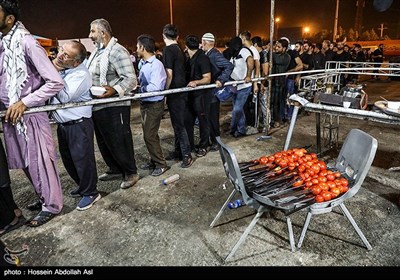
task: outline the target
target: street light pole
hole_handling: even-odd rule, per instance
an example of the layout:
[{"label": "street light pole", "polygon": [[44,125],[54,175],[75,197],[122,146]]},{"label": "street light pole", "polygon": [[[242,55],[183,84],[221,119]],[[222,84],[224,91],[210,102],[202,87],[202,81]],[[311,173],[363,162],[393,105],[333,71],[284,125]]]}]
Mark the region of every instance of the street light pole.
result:
[{"label": "street light pole", "polygon": [[336,0],[336,4],[335,19],[334,23],[333,38],[333,42],[336,42],[338,26],[339,7],[339,0]]},{"label": "street light pole", "polygon": [[239,36],[240,28],[240,0],[236,0],[236,35]]},{"label": "street light pole", "polygon": [[170,24],[173,24],[173,3],[172,2],[173,0],[168,1],[170,2]]}]

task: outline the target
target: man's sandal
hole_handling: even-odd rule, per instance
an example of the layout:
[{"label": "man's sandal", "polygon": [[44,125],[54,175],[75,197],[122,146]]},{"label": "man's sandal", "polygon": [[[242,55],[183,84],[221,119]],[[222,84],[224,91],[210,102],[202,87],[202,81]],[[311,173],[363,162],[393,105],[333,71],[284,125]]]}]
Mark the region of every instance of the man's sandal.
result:
[{"label": "man's sandal", "polygon": [[7,225],[4,228],[0,229],[0,236],[10,231],[11,231],[19,226],[21,221],[24,217],[23,218],[22,214],[19,216],[15,216],[15,217],[12,222],[11,222]]},{"label": "man's sandal", "polygon": [[30,227],[37,227],[42,225],[46,223],[56,216],[57,215],[47,211],[40,211],[35,217],[29,221],[28,222],[26,225]]}]

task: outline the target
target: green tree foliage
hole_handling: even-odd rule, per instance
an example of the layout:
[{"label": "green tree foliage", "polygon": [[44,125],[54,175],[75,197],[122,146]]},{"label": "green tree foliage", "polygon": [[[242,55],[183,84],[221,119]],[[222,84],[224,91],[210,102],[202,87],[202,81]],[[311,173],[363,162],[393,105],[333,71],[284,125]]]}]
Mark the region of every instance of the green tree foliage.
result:
[{"label": "green tree foliage", "polygon": [[380,39],[378,35],[373,28],[370,30],[370,40],[378,40]]},{"label": "green tree foliage", "polygon": [[347,33],[347,37],[349,41],[355,41],[357,40],[356,33],[353,29],[354,28],[350,28],[348,32]]}]

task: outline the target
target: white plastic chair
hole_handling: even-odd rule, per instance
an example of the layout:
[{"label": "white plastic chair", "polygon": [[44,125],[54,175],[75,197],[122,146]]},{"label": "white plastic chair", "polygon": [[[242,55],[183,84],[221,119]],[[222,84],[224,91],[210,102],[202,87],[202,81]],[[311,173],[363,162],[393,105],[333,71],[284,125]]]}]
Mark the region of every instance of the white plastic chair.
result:
[{"label": "white plastic chair", "polygon": [[345,140],[336,161],[335,168],[352,182],[349,191],[336,199],[326,202],[313,204],[308,208],[308,212],[297,247],[300,248],[302,244],[308,228],[311,219],[313,215],[329,213],[337,205],[350,222],[364,243],[368,250],[372,250],[372,247],[358,226],[350,213],[344,205],[344,201],[354,196],[358,192],[371,166],[375,156],[378,144],[377,140],[368,134],[358,129],[352,129]]},{"label": "white plastic chair", "polygon": [[[221,141],[220,137],[217,137],[217,141],[219,145],[219,149],[225,172],[229,180],[235,188],[231,193],[210,225],[211,229],[213,227],[224,211],[229,203],[237,192],[240,193],[243,200],[246,206],[256,209],[256,215],[239,239],[225,260],[225,261],[232,257],[240,246],[245,240],[258,221],[261,217],[263,213],[269,210],[269,205],[252,197],[251,192],[246,187],[243,181],[238,162],[235,155],[232,150]],[[289,216],[286,216],[289,235],[289,240],[292,252],[295,252],[295,246],[293,233],[291,220]]]}]

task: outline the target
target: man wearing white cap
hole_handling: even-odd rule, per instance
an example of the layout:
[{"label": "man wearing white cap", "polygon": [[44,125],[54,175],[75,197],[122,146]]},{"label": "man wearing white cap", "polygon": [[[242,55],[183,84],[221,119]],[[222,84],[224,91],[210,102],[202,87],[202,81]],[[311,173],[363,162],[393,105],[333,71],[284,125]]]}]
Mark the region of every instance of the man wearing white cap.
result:
[{"label": "man wearing white cap", "polygon": [[233,70],[233,64],[222,55],[219,50],[215,48],[215,36],[211,33],[205,33],[202,37],[202,48],[206,54],[209,58],[211,63],[211,83],[215,83],[216,87],[213,90],[213,95],[209,112],[210,136],[211,146],[210,151],[218,151],[218,145],[216,141],[216,137],[220,135],[220,124],[219,120],[220,110],[220,101],[216,98],[215,93],[218,89],[222,87],[224,83],[228,81]]}]

